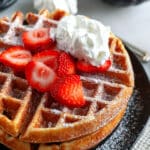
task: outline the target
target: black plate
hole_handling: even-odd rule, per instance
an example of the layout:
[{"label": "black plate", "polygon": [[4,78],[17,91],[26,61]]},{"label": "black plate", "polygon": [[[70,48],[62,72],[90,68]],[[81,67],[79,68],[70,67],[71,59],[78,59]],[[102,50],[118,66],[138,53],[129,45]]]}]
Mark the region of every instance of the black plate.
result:
[{"label": "black plate", "polygon": [[[147,76],[141,64],[135,55],[130,51],[129,50],[129,55],[130,55],[133,66],[134,71],[135,75],[135,88],[132,96],[128,104],[128,107],[125,115],[120,123],[110,136],[108,137],[100,144],[95,148],[93,149],[98,150],[130,150],[133,144],[136,140],[138,136],[140,136],[141,131],[145,125],[147,121],[150,114],[150,109],[148,108],[150,105],[150,93],[149,95],[150,84]],[[6,148],[2,145],[0,145],[0,150],[9,150]]]},{"label": "black plate", "polygon": [[0,0],[0,11],[6,8],[7,8],[16,2],[18,0]]},{"label": "black plate", "polygon": [[147,121],[150,114],[150,108],[149,110],[150,102],[150,92],[149,94],[150,84],[148,78],[141,64],[136,56],[127,48],[126,49],[128,50],[132,63],[135,75],[135,88],[132,96],[128,104],[127,110],[125,114],[125,115],[120,123],[111,135],[108,137],[100,144],[94,149],[99,150],[128,150],[132,148],[132,146],[135,142],[138,136],[140,136],[141,131],[145,125]]}]

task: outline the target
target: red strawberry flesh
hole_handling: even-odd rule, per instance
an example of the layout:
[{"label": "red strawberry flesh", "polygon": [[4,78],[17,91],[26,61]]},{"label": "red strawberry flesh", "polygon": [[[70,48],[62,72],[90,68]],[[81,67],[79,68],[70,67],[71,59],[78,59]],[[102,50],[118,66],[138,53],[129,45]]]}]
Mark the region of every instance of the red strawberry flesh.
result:
[{"label": "red strawberry flesh", "polygon": [[54,41],[50,38],[49,33],[49,29],[47,28],[39,28],[41,29],[36,29],[32,31],[28,31],[23,33],[22,36],[22,40],[24,44],[24,46],[32,51],[36,52],[39,51],[46,49],[50,47],[54,44]]},{"label": "red strawberry flesh", "polygon": [[10,67],[14,69],[15,70],[20,71],[24,70],[25,66],[31,61],[32,57],[31,53],[23,47],[21,46],[15,46],[8,48],[9,49],[3,51],[0,56],[0,62],[1,62]]},{"label": "red strawberry flesh", "polygon": [[61,52],[57,52],[59,51],[48,49],[50,50],[47,50],[40,52],[35,55],[34,55],[32,60],[41,62],[47,65],[48,66],[49,66],[53,69],[54,69],[55,71],[58,66],[58,62],[57,64],[58,57],[60,53]]},{"label": "red strawberry flesh", "polygon": [[44,92],[49,91],[49,90],[54,82],[55,82],[56,78],[56,76],[55,72],[51,68],[40,62],[32,61],[27,65],[25,72],[26,78],[28,82],[32,87],[41,92]]}]

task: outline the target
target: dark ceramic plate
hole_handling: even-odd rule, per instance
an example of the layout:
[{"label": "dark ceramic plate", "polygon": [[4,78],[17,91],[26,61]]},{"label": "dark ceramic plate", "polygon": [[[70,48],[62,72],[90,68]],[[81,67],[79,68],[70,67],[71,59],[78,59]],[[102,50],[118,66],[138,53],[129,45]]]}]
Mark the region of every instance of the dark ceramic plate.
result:
[{"label": "dark ceramic plate", "polygon": [[[129,50],[129,54],[131,58],[135,75],[135,88],[132,96],[129,102],[127,110],[125,115],[120,123],[110,136],[108,137],[100,144],[95,148],[93,149],[98,150],[129,150],[135,142],[138,136],[140,136],[141,131],[144,127],[147,121],[150,114],[150,109],[148,108],[150,105],[150,95],[148,91],[150,88],[150,84],[146,74],[142,66],[136,56],[130,51]],[[2,145],[0,145],[0,150],[8,150]]]},{"label": "dark ceramic plate", "polygon": [[103,0],[103,1],[112,5],[121,6],[126,6],[139,4],[147,0]]},{"label": "dark ceramic plate", "polygon": [[135,88],[132,96],[128,104],[127,110],[125,114],[125,115],[120,123],[111,135],[108,137],[100,144],[94,149],[99,150],[128,150],[132,148],[132,146],[135,142],[138,136],[140,136],[141,131],[144,127],[147,121],[150,114],[150,108],[149,110],[150,102],[150,96],[149,91],[150,87],[150,83],[146,74],[141,64],[135,55],[127,48],[128,51],[132,62],[135,75]]},{"label": "dark ceramic plate", "polygon": [[0,0],[0,11],[6,8],[7,8],[16,2],[18,0]]}]

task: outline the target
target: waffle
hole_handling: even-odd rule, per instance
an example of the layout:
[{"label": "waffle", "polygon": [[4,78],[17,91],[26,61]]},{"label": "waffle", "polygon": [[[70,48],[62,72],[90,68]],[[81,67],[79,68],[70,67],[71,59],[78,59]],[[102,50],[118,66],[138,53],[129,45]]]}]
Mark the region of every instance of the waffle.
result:
[{"label": "waffle", "polygon": [[[0,20],[0,31],[1,35],[0,40],[0,47],[2,48],[15,45],[19,45],[23,43],[22,42],[20,36],[22,32],[27,31],[33,30],[41,27],[45,27],[56,26],[56,20],[55,22],[53,18],[57,18],[57,19],[62,17],[67,14],[62,13],[62,15],[60,11],[53,12],[53,14],[49,13],[49,11],[44,9],[40,11],[39,14],[28,13],[26,17],[26,20],[24,20],[24,16],[22,12],[19,11],[13,14],[11,18],[12,19],[5,17],[1,19]],[[28,24],[29,25],[24,25],[24,23]],[[48,18],[50,19],[47,19]]]},{"label": "waffle", "polygon": [[[23,142],[40,144],[38,143],[64,142],[81,138],[81,137],[90,135],[108,124],[121,110],[122,106],[126,106],[129,99],[132,93],[134,85],[134,78],[132,66],[127,52],[122,43],[118,38],[111,34],[110,36],[109,45],[111,53],[112,64],[111,68],[104,73],[98,73],[92,74],[79,72],[79,74],[83,83],[84,97],[86,101],[86,105],[81,108],[69,108],[59,104],[47,93],[40,93],[30,87],[25,79],[22,75],[17,75],[9,68],[1,64],[0,65],[0,127],[3,132],[18,140]],[[18,45],[22,44],[20,37],[22,32],[37,29],[35,28],[57,26],[57,22],[47,10],[43,10],[38,14],[28,13],[25,20],[22,12],[17,12],[9,19],[5,17],[0,20],[0,46],[2,51],[7,47],[14,45]],[[55,16],[62,16],[56,13]]]},{"label": "waffle", "polygon": [[108,135],[111,133],[114,128],[115,128],[122,118],[124,114],[126,107],[127,106],[123,106],[119,113],[106,125],[100,128],[100,129],[93,133],[71,141],[61,143],[53,144],[48,143],[44,144],[36,144],[26,143],[21,141],[17,138],[11,136],[4,132],[5,131],[0,130],[0,142],[2,143],[9,148],[13,150],[21,150],[19,149],[26,150],[62,150],[69,149],[74,150],[78,149],[79,150],[84,150],[89,149],[95,146],[101,141]]}]

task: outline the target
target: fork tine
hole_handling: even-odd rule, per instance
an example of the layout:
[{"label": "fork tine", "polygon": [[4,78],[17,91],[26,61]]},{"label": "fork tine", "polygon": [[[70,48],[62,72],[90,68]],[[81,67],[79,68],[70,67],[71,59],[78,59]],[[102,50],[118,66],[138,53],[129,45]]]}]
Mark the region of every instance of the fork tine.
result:
[{"label": "fork tine", "polygon": [[145,51],[145,50],[139,48],[132,44],[127,41],[123,40],[125,39],[120,38],[126,46],[130,48],[130,50],[136,54],[141,57],[142,61],[146,62],[150,61],[150,53]]}]

